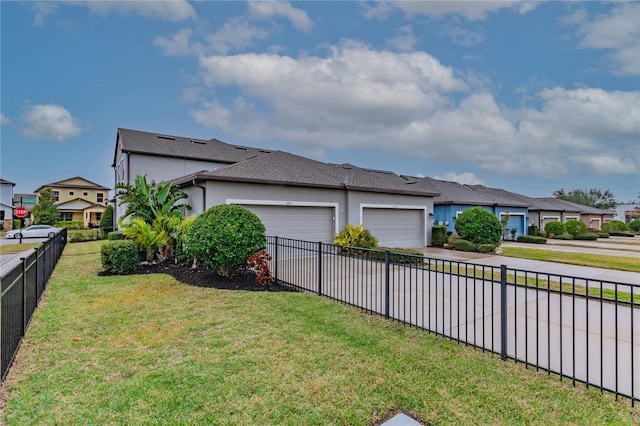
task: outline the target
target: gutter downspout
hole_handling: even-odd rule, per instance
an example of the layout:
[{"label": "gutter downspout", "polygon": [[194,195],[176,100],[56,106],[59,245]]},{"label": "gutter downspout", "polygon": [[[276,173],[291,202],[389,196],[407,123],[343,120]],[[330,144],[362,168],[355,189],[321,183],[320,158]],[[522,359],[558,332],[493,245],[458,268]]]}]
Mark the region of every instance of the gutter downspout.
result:
[{"label": "gutter downspout", "polygon": [[206,209],[206,204],[207,206],[206,199],[206,187],[201,185],[196,184],[196,180],[194,178],[192,181],[193,186],[200,188],[202,191],[202,214]]}]

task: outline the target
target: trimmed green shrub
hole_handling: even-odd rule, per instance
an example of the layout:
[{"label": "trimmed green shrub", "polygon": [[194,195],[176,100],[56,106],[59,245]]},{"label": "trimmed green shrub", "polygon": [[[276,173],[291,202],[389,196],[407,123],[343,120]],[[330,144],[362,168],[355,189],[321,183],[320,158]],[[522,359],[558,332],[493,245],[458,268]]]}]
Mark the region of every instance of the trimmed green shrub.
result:
[{"label": "trimmed green shrub", "polygon": [[440,247],[444,247],[447,241],[447,227],[444,225],[432,225],[432,242],[433,246]]},{"label": "trimmed green shrub", "polygon": [[80,221],[60,221],[56,222],[54,226],[62,228],[66,228],[70,230],[84,229],[84,223],[81,219]]},{"label": "trimmed green shrub", "polygon": [[457,239],[454,245],[455,250],[467,252],[472,252],[476,251],[476,246],[473,242],[463,239]]},{"label": "trimmed green shrub", "polygon": [[545,223],[545,228],[546,236],[551,238],[555,238],[555,236],[558,236],[563,234],[566,232],[566,228],[564,223],[557,221],[553,221],[546,224]]},{"label": "trimmed green shrub", "polygon": [[598,235],[596,233],[592,233],[588,232],[586,233],[580,234],[575,236],[574,239],[577,240],[592,240],[594,241],[598,239]]},{"label": "trimmed green shrub", "polygon": [[554,235],[554,239],[563,240],[573,240],[573,236],[571,234],[567,233],[563,233],[563,234],[555,236]]},{"label": "trimmed green shrub", "polygon": [[611,231],[610,233],[609,231],[610,236],[629,237],[633,237],[636,235],[630,232],[615,231]]},{"label": "trimmed green shrub", "polygon": [[638,232],[640,232],[640,220],[633,220],[629,223],[628,227],[631,231]]},{"label": "trimmed green shrub", "polygon": [[449,235],[448,234],[447,241],[444,246],[444,248],[453,250],[455,247],[455,242],[460,239],[459,235],[454,233],[453,233]]},{"label": "trimmed green shrub", "polygon": [[618,220],[614,220],[610,222],[606,222],[601,225],[601,230],[608,233],[615,232],[617,231],[620,232],[624,232],[629,230],[628,226],[623,222]]},{"label": "trimmed green shrub", "polygon": [[480,244],[476,245],[476,251],[480,253],[494,253],[497,247],[495,245],[491,244]]},{"label": "trimmed green shrub", "polygon": [[526,236],[522,235],[517,238],[518,243],[519,242],[527,243],[542,244],[546,244],[547,240],[546,238],[534,235],[528,235]]},{"label": "trimmed green shrub", "polygon": [[103,269],[108,273],[117,274],[128,274],[136,270],[139,264],[138,249],[137,244],[133,241],[126,240],[122,241],[109,241],[103,244],[101,248],[101,260]]},{"label": "trimmed green shrub", "polygon": [[337,234],[334,240],[334,244],[345,247],[369,248],[375,248],[378,244],[377,238],[372,235],[369,230],[363,229],[362,224],[355,226],[351,224],[347,224],[345,228],[341,232]]},{"label": "trimmed green shrub", "polygon": [[254,213],[239,205],[218,205],[204,211],[184,233],[183,238],[184,250],[187,255],[223,276],[229,277],[242,268],[246,267],[248,259],[255,253],[265,249],[266,245],[265,228],[261,221]]},{"label": "trimmed green shrub", "polygon": [[610,237],[610,234],[603,232],[598,232],[596,233],[598,237],[599,238],[601,238],[605,239]]},{"label": "trimmed green shrub", "polygon": [[112,231],[107,234],[107,239],[112,241],[115,240],[122,240],[126,239],[126,237],[122,231]]},{"label": "trimmed green shrub", "polygon": [[92,241],[104,239],[104,234],[98,229],[75,229],[67,231],[68,241],[71,242],[79,242]]},{"label": "trimmed green shrub", "polygon": [[19,229],[21,226],[21,219],[13,219],[13,229]]},{"label": "trimmed green shrub", "polygon": [[[424,260],[424,254],[420,252],[408,249],[393,248],[389,248],[389,259],[390,263],[403,264],[422,264]],[[385,252],[379,250],[385,248],[379,248],[370,252],[370,258],[374,260],[383,261],[385,260]]]},{"label": "trimmed green shrub", "polygon": [[469,241],[475,244],[490,244],[499,245],[502,238],[503,229],[501,223],[495,215],[480,206],[477,206],[466,210],[460,214],[456,220],[455,227],[456,231],[461,238]]},{"label": "trimmed green shrub", "polygon": [[577,220],[570,220],[565,223],[566,232],[570,234],[574,237],[584,234],[588,233],[588,226],[581,221]]}]

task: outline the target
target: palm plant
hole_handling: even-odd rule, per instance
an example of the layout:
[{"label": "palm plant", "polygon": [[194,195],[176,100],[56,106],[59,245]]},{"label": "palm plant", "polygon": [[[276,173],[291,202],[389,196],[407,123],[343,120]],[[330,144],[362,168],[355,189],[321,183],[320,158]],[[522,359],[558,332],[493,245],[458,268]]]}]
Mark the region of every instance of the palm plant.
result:
[{"label": "palm plant", "polygon": [[166,231],[154,229],[154,227],[143,220],[139,218],[134,218],[123,231],[124,235],[135,241],[141,251],[144,251],[148,262],[153,261],[153,257],[160,249],[169,245],[170,241],[169,235]]},{"label": "palm plant", "polygon": [[154,181],[148,182],[146,175],[137,175],[133,185],[126,183],[122,183],[116,184],[116,197],[120,199],[119,205],[127,204],[127,208],[124,215],[119,221],[123,221],[128,218],[137,217],[141,218],[146,222],[150,224],[160,216],[176,216],[181,217],[181,211],[192,209],[189,205],[180,201],[188,198],[187,194],[178,188],[171,186],[171,183],[162,181],[158,183]]}]

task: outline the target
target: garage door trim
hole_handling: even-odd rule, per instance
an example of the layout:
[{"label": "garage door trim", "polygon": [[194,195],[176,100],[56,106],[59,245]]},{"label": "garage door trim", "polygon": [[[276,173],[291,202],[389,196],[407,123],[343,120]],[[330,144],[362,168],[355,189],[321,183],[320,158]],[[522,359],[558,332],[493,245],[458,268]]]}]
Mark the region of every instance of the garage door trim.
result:
[{"label": "garage door trim", "polygon": [[339,203],[323,202],[294,201],[278,200],[263,200],[241,199],[225,199],[226,204],[251,205],[274,206],[303,207],[329,207],[334,209],[333,215],[334,217],[334,232],[339,233],[339,217],[338,215]]}]

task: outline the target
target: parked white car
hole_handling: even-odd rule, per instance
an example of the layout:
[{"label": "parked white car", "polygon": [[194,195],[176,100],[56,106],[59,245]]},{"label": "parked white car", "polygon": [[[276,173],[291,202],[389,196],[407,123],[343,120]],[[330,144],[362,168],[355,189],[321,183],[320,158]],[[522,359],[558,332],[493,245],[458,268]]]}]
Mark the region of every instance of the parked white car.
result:
[{"label": "parked white car", "polygon": [[62,230],[59,228],[47,225],[33,225],[28,227],[20,229],[17,229],[6,232],[6,238],[12,238],[16,239],[23,238],[50,238],[54,236]]}]

